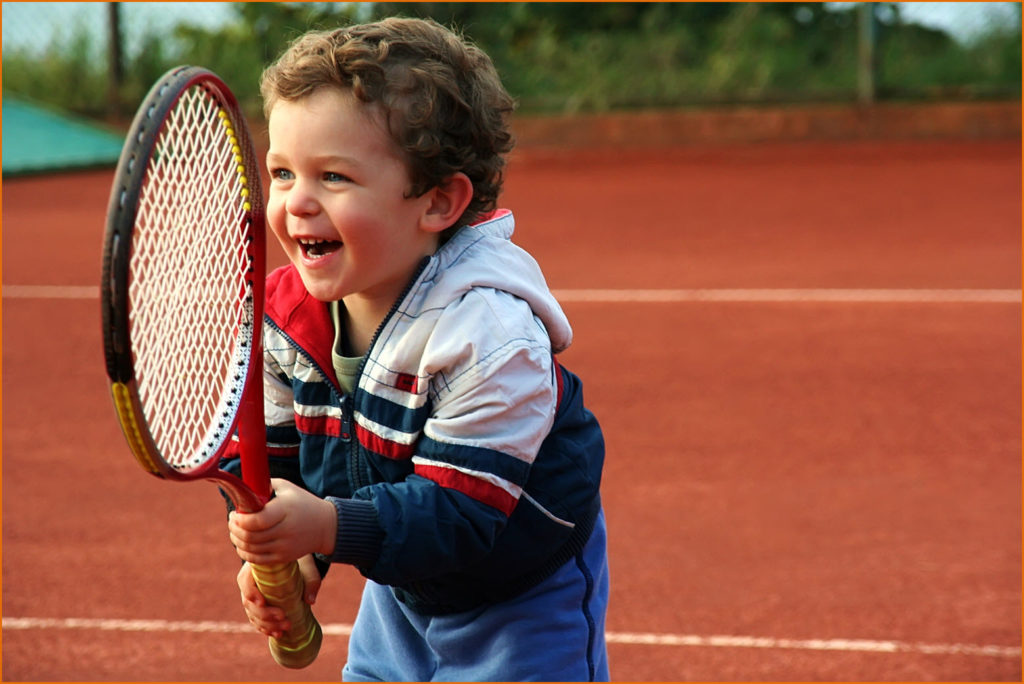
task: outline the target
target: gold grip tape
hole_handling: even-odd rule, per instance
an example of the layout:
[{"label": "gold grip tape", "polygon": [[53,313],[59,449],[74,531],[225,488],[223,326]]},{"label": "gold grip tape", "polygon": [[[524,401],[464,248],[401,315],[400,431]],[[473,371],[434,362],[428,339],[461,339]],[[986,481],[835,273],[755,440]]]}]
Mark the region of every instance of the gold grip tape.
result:
[{"label": "gold grip tape", "polygon": [[259,589],[269,604],[284,609],[291,628],[279,639],[271,638],[269,642],[270,651],[276,662],[285,667],[296,669],[306,667],[314,661],[318,654],[322,640],[322,629],[303,598],[304,583],[296,561],[282,566],[265,566],[250,564],[251,571]]},{"label": "gold grip tape", "polygon": [[115,381],[112,385],[112,392],[116,410],[124,434],[135,457],[142,467],[153,474],[158,474],[161,472],[150,456],[143,434],[143,430],[139,426],[136,407],[131,390],[126,384]]}]

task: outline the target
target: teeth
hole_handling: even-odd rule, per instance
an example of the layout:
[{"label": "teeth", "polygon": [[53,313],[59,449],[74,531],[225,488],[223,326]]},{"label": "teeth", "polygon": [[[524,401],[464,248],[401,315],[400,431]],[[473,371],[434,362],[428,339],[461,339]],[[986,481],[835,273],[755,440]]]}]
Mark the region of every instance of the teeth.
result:
[{"label": "teeth", "polygon": [[318,259],[323,257],[339,248],[341,243],[337,241],[324,239],[312,238],[295,238],[307,258]]}]

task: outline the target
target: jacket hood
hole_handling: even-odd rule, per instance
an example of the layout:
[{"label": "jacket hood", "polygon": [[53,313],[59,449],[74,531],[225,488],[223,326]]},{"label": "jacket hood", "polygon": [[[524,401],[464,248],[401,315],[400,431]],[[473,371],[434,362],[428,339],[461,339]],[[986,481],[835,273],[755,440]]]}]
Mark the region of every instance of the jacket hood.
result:
[{"label": "jacket hood", "polygon": [[514,230],[514,217],[509,210],[499,210],[481,222],[463,228],[436,253],[422,276],[424,280],[435,279],[429,297],[432,304],[443,306],[461,297],[472,288],[489,288],[506,292],[528,303],[547,330],[554,353],[561,352],[572,343],[572,330],[568,320],[556,299],[551,294],[539,265],[531,255],[510,240]]}]

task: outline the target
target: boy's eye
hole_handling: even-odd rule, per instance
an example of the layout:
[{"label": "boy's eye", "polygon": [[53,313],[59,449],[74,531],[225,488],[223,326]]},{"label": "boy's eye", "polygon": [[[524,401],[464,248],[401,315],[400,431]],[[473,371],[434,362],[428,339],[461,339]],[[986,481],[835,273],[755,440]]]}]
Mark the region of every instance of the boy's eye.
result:
[{"label": "boy's eye", "polygon": [[292,180],[293,176],[291,172],[286,169],[276,168],[270,170],[270,175],[272,179],[283,180]]},{"label": "boy's eye", "polygon": [[325,172],[323,175],[323,179],[328,182],[334,183],[339,182],[346,182],[351,179],[343,174],[334,172]]}]

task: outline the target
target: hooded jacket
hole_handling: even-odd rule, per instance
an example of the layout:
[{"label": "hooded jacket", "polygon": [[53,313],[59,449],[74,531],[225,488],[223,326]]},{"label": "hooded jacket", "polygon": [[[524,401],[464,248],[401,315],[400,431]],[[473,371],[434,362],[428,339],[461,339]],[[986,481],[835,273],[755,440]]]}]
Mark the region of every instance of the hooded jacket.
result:
[{"label": "hooded jacket", "polygon": [[502,210],[480,224],[463,228],[431,257],[427,257],[376,333],[360,370],[355,391],[346,395],[335,378],[331,354],[334,332],[327,305],[308,295],[295,268],[286,266],[268,276],[264,333],[266,415],[273,474],[289,478],[334,504],[339,515],[334,555],[320,560],[352,564],[373,581],[391,586],[400,600],[423,614],[451,613],[507,599],[539,583],[580,551],[588,539],[600,507],[599,488],[605,445],[596,418],[583,406],[581,382],[554,359],[571,341],[572,329],[532,257],[510,241],[515,224],[511,213]]}]

